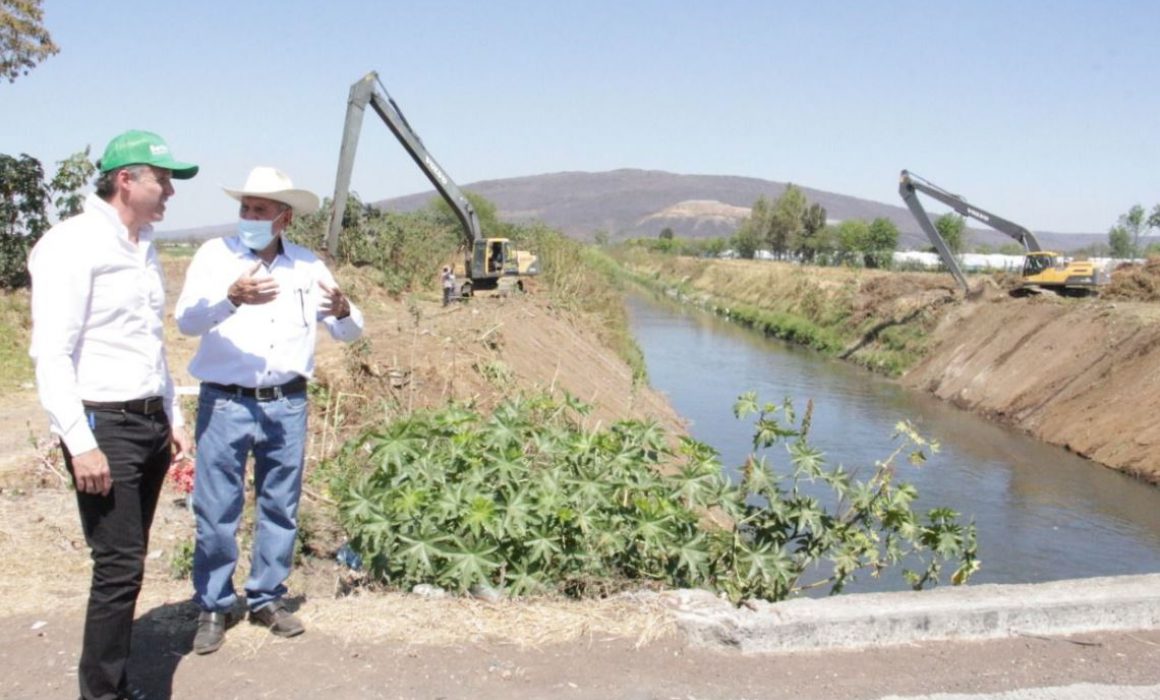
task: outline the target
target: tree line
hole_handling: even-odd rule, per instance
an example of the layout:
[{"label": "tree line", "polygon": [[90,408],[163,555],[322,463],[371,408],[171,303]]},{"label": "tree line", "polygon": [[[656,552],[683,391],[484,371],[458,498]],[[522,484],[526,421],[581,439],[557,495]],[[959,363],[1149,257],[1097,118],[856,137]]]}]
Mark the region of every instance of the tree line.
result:
[{"label": "tree line", "polygon": [[[824,207],[808,200],[800,188],[791,183],[775,201],[761,195],[753,204],[750,216],[743,220],[734,235],[728,237],[679,239],[671,228],[663,229],[656,240],[634,239],[630,243],[661,252],[716,257],[731,252],[738,257],[752,259],[764,252],[778,259],[825,265],[856,265],[874,268],[888,267],[899,240],[899,230],[889,218],[880,217],[868,222],[854,218],[830,224]],[[1109,230],[1107,244],[1098,243],[1073,251],[1076,256],[1134,258],[1160,254],[1160,243],[1148,240],[1160,230],[1160,203],[1149,212],[1138,204],[1131,207]],[[969,244],[965,218],[955,213],[945,213],[934,220],[935,227],[955,256],[968,252]],[[975,253],[1021,255],[1027,252],[1017,243],[1011,242],[995,247],[982,243],[972,246]],[[598,245],[608,245],[611,236],[605,231],[597,231],[595,240]]]},{"label": "tree line", "polygon": [[[726,238],[694,239],[678,239],[670,228],[663,229],[656,241],[638,240],[638,244],[665,252],[675,252],[683,254],[719,256],[729,251],[738,257],[752,259],[764,252],[777,259],[798,261],[826,265],[852,264],[873,268],[889,267],[900,236],[897,226],[888,218],[880,217],[868,222],[861,219],[850,219],[834,223],[829,222],[825,208],[817,203],[811,203],[800,188],[791,183],[778,198],[772,200],[762,194],[753,204],[750,216],[743,220],[733,236]],[[599,231],[595,237],[598,244],[608,243],[608,235]]]},{"label": "tree line", "polygon": [[1155,230],[1160,230],[1160,204],[1155,205],[1149,215],[1142,205],[1136,204],[1130,208],[1128,212],[1120,216],[1117,224],[1111,227],[1108,234],[1108,243],[1112,257],[1123,258],[1133,258],[1155,253],[1160,251],[1160,244],[1154,243],[1145,244],[1141,241]]}]

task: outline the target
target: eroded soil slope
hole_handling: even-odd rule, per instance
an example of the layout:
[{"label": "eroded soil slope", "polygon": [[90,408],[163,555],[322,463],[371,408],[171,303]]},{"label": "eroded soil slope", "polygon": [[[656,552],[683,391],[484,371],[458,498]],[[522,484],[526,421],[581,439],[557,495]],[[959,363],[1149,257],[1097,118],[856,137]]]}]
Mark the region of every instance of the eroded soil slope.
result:
[{"label": "eroded soil slope", "polygon": [[1060,445],[1103,464],[1160,484],[1160,422],[1155,418],[1160,399],[1160,306],[1149,302],[1100,299],[1064,299],[1051,295],[1016,300],[996,291],[979,299],[962,302],[949,309],[935,331],[930,355],[904,377],[903,383],[1024,430],[1049,443]]}]

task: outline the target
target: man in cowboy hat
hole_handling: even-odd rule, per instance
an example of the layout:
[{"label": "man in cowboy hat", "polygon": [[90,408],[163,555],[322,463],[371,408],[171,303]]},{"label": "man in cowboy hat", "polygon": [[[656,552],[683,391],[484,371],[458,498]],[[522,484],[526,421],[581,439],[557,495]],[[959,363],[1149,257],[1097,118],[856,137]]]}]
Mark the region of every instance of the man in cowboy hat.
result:
[{"label": "man in cowboy hat", "polygon": [[91,551],[92,577],[77,673],[82,698],[104,700],[134,696],[126,675],[136,603],[142,583],[151,524],[173,451],[190,452],[163,345],[164,288],[161,265],[151,240],[152,224],[163,220],[167,201],[174,193],[173,181],[195,177],[199,166],[175,160],[164,140],[155,133],[133,130],[112,138],[99,161],[95,192],[86,199],[83,213],[56,225],[39,240],[30,255],[32,335],[30,353],[35,363],[39,396],[62,446],[66,467],[73,477],[84,536]]},{"label": "man in cowboy hat", "polygon": [[293,556],[304,461],[307,415],[307,382],[313,374],[317,323],[322,323],[336,340],[350,342],[362,335],[362,315],[342,293],[328,269],[314,254],[283,237],[294,216],[314,212],[320,204],[317,195],[294,187],[289,177],[272,167],[256,167],[240,190],[222,188],[241,205],[235,234],[205,242],[192,259],[175,312],[181,333],[202,337],[188,370],[201,382],[196,428],[197,458],[193,500],[197,529],[193,571],[195,600],[202,609],[193,646],[195,653],[208,654],[220,648],[238,600],[232,581],[238,555],[236,534],[243,509],[247,455],[253,454],[256,521],[250,573],[243,587],[251,621],[284,638],[301,634],[305,627],[282,603]]}]

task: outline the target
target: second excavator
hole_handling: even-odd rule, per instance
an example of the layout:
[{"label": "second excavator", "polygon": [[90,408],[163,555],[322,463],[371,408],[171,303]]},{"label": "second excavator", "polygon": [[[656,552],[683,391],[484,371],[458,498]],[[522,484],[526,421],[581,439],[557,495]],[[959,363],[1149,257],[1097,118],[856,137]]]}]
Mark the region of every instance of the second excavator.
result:
[{"label": "second excavator", "polygon": [[901,170],[899,190],[900,195],[923,230],[931,241],[947,268],[964,290],[968,290],[967,280],[954,256],[917,197],[918,191],[946,205],[962,216],[979,221],[1019,242],[1026,250],[1020,286],[1016,293],[1029,294],[1049,290],[1062,295],[1082,295],[1095,294],[1103,280],[1098,268],[1090,260],[1070,261],[1058,252],[1043,250],[1038,240],[1031,231],[1020,225],[970,204],[962,197],[941,188],[906,170]]}]

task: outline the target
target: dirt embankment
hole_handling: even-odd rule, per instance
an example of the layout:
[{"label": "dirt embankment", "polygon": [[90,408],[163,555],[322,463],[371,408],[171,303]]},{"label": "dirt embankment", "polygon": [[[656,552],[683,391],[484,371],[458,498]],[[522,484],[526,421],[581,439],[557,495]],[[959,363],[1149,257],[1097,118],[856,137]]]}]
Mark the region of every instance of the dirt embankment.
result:
[{"label": "dirt embankment", "polygon": [[[488,292],[443,308],[433,292],[394,300],[349,269],[337,275],[360,304],[366,316],[364,338],[352,346],[339,345],[321,333],[316,379],[326,390],[325,398],[344,413],[339,421],[333,412],[319,417],[335,425],[340,436],[349,435],[363,424],[420,408],[443,406],[448,400],[471,401],[485,410],[519,393],[566,392],[594,406],[589,420],[592,427],[624,419],[655,419],[667,430],[680,430],[682,422],[665,398],[645,385],[634,385],[631,367],[603,342],[596,322],[554,306],[547,294],[534,293],[503,296]],[[194,348],[195,340],[187,339],[179,342]]]},{"label": "dirt embankment", "polygon": [[957,405],[1019,428],[1044,441],[1061,446],[1104,465],[1136,475],[1152,483],[1160,483],[1160,423],[1155,416],[1160,404],[1160,305],[1147,302],[1060,298],[1050,295],[1021,300],[1001,295],[957,304],[947,312],[932,335],[933,344],[926,359],[907,373],[902,382],[912,388],[928,391]]}]

